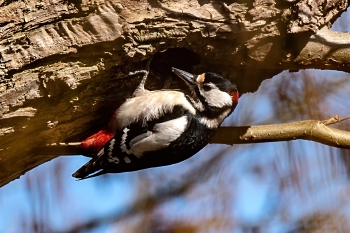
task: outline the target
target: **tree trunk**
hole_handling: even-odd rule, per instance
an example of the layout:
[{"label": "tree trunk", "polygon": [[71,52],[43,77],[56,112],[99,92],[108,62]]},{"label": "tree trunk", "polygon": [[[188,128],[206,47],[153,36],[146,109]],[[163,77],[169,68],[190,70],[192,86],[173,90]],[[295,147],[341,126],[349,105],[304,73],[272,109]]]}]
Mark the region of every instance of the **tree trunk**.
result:
[{"label": "tree trunk", "polygon": [[[197,73],[208,71],[219,73],[236,83],[241,93],[256,91],[262,81],[284,70],[295,70],[308,68],[329,69],[349,71],[350,51],[349,47],[350,37],[349,33],[340,33],[327,30],[330,26],[348,6],[348,2],[344,0],[303,0],[299,1],[265,0],[246,1],[172,0],[147,0],[133,1],[129,0],[103,1],[72,0],[68,1],[51,0],[13,1],[0,0],[0,187],[19,177],[27,171],[57,156],[33,156],[30,151],[34,148],[50,143],[80,141],[105,126],[113,112],[132,92],[141,78],[128,74],[144,68],[146,60],[153,58],[151,64],[151,72],[147,88],[158,89],[162,87],[163,81],[160,77],[166,76],[170,66],[188,67],[189,71]],[[171,87],[178,87],[180,84],[173,80]]]}]

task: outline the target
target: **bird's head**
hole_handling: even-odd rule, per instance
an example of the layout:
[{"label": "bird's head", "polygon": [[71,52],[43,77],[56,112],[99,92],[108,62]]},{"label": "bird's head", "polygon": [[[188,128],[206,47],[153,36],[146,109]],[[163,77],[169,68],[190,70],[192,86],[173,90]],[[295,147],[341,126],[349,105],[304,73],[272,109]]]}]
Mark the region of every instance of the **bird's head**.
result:
[{"label": "bird's head", "polygon": [[231,108],[232,110],[237,106],[239,94],[235,84],[232,83],[227,79],[215,73],[210,73],[210,72],[197,75],[192,74],[176,68],[172,68],[172,71],[183,80],[185,81],[192,91],[197,99],[206,107],[213,109],[222,109]]}]

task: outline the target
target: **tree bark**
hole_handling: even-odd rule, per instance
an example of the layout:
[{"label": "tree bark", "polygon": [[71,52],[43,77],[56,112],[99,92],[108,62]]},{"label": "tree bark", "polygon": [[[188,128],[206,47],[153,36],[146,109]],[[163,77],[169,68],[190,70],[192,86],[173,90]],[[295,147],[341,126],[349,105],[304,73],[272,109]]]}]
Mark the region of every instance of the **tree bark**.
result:
[{"label": "tree bark", "polygon": [[[173,48],[181,48],[187,50],[176,50],[179,56],[186,56],[188,50],[200,57],[200,64],[193,67],[192,71],[197,73],[207,71],[219,73],[236,83],[241,93],[256,91],[262,81],[284,70],[295,70],[309,68],[328,69],[349,71],[349,50],[350,34],[330,31],[329,26],[348,8],[348,1],[342,0],[325,1],[320,0],[282,1],[269,0],[239,1],[179,0],[175,1],[157,0],[73,1],[0,1],[0,187],[30,170],[56,156],[32,156],[30,152],[33,148],[56,142],[80,141],[105,126],[113,112],[132,92],[140,78],[128,74],[143,67],[144,61],[153,57],[154,65],[171,59],[172,53],[165,53],[157,60],[156,55]],[[153,89],[160,88],[162,83],[156,75],[151,75],[146,88]],[[179,85],[175,80],[172,87]]]}]

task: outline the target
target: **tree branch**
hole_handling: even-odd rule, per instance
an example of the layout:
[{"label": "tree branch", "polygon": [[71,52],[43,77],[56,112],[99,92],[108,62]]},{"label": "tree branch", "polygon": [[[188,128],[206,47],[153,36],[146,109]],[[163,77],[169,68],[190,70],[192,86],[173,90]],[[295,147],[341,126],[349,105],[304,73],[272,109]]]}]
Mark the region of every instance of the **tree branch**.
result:
[{"label": "tree branch", "polygon": [[332,70],[339,70],[349,72],[349,66],[344,66],[344,61],[349,61],[350,57],[350,32],[339,32],[330,30],[326,25],[314,35],[311,36],[308,42],[305,46],[300,44],[303,48],[298,55],[293,61],[296,68],[301,69],[310,68],[314,68]]},{"label": "tree branch", "polygon": [[[332,118],[325,121],[313,120],[308,120],[288,123],[267,125],[234,127],[220,127],[210,143],[227,144],[231,145],[236,144],[260,143],[267,142],[289,141],[300,139],[318,142],[327,145],[339,148],[350,149],[350,132],[329,127],[326,125],[335,123],[336,116]],[[348,117],[336,120],[338,122],[348,119]]]}]

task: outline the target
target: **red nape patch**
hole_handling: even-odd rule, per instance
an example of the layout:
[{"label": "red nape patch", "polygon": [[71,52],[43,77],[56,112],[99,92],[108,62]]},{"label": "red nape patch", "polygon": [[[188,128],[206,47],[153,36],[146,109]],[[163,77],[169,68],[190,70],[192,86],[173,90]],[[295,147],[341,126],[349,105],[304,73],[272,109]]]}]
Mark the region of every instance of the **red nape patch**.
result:
[{"label": "red nape patch", "polygon": [[98,153],[101,148],[114,136],[113,134],[105,130],[102,130],[82,141],[80,147],[81,148],[90,152]]},{"label": "red nape patch", "polygon": [[232,92],[231,95],[232,100],[234,103],[238,103],[239,95],[240,94],[236,91],[234,92]]}]

